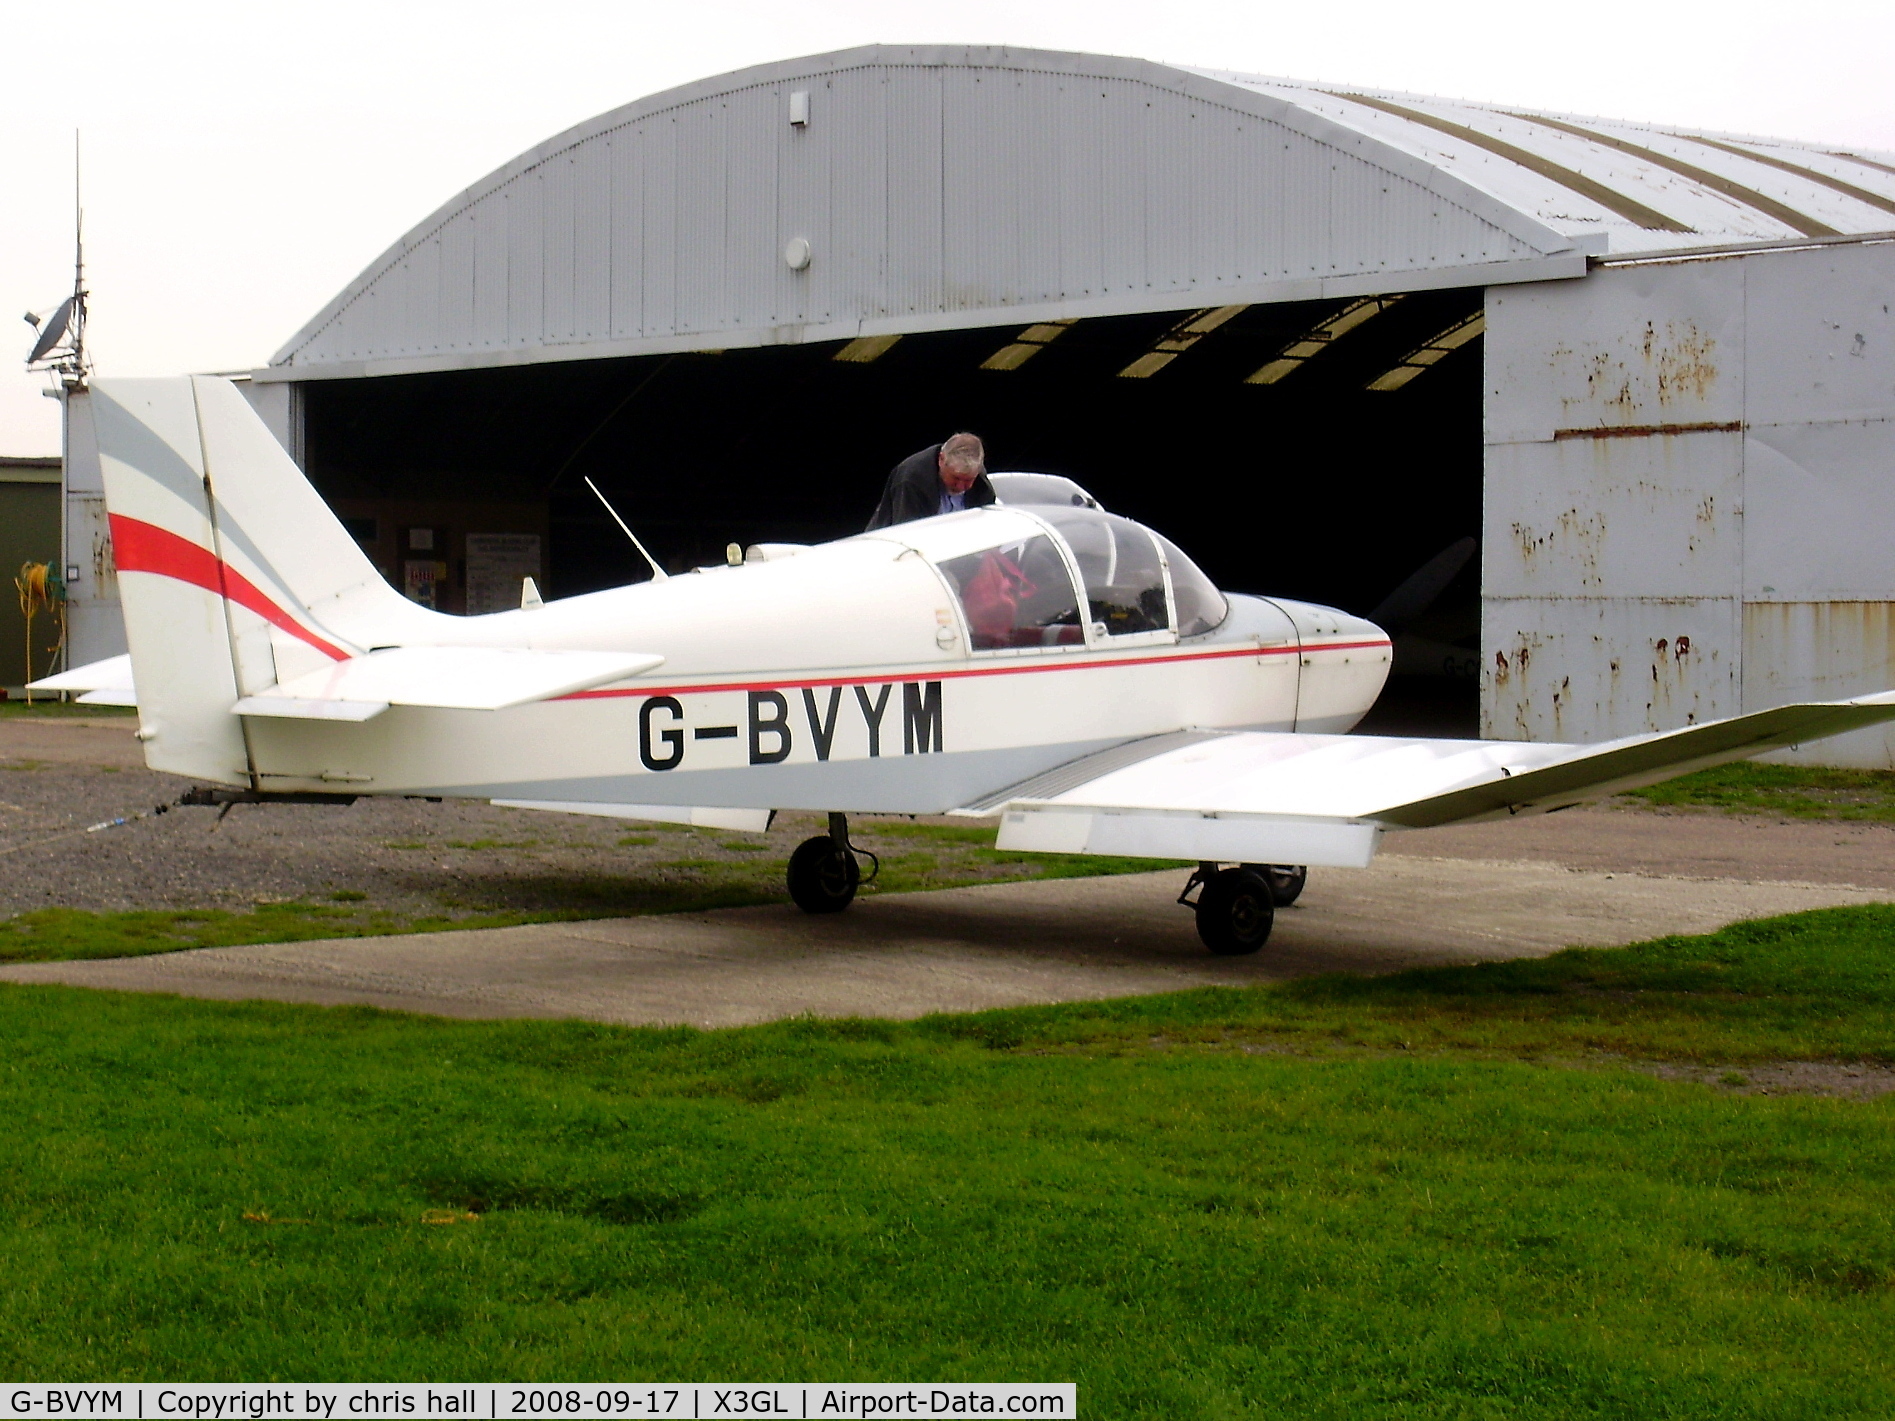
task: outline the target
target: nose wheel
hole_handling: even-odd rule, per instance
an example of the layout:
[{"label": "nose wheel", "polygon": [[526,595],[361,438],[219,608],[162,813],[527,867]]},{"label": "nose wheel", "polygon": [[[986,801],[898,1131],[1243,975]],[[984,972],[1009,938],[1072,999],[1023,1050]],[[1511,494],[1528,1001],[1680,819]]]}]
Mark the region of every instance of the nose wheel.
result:
[{"label": "nose wheel", "polygon": [[870,851],[858,849],[850,843],[846,815],[830,814],[830,833],[805,840],[792,854],[787,865],[787,888],[794,902],[808,914],[841,912],[850,905],[862,880],[857,855],[866,854],[874,865],[869,877],[872,881],[879,869],[879,860]]},{"label": "nose wheel", "polygon": [[1200,864],[1177,901],[1194,909],[1197,932],[1211,953],[1222,956],[1250,955],[1267,943],[1273,927],[1275,909],[1293,902],[1303,889],[1308,871],[1302,866],[1244,864],[1225,869],[1209,862]]}]

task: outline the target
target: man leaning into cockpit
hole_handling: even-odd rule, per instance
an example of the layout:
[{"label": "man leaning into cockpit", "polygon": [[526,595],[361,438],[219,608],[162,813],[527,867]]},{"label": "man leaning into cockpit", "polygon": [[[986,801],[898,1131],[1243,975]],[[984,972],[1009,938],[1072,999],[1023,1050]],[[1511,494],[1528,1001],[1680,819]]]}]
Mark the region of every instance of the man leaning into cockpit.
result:
[{"label": "man leaning into cockpit", "polygon": [[897,465],[889,475],[879,503],[867,527],[871,530],[899,523],[994,504],[996,496],[986,474],[982,441],[971,433],[956,433],[944,442],[913,454]]}]

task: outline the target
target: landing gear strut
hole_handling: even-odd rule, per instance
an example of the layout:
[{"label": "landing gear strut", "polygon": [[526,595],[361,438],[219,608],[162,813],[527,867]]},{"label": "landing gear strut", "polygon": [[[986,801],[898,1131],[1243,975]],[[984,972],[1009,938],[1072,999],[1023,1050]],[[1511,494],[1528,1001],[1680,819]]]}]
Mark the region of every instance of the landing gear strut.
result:
[{"label": "landing gear strut", "polygon": [[[1214,955],[1247,955],[1258,951],[1268,939],[1273,926],[1275,909],[1293,902],[1305,885],[1307,870],[1301,866],[1246,864],[1224,869],[1214,862],[1200,863],[1177,901],[1194,909],[1198,935]],[[1195,901],[1191,896],[1193,889],[1199,890]]]},{"label": "landing gear strut", "polygon": [[839,912],[850,905],[862,880],[856,855],[865,854],[874,865],[868,878],[871,882],[879,871],[879,860],[869,851],[855,848],[849,840],[847,815],[832,812],[829,816],[829,833],[805,840],[790,856],[787,871],[787,886],[792,899],[808,914]]},{"label": "landing gear strut", "polygon": [[1247,864],[1243,866],[1262,875],[1270,887],[1274,904],[1278,907],[1288,906],[1297,900],[1306,884],[1307,866]]}]

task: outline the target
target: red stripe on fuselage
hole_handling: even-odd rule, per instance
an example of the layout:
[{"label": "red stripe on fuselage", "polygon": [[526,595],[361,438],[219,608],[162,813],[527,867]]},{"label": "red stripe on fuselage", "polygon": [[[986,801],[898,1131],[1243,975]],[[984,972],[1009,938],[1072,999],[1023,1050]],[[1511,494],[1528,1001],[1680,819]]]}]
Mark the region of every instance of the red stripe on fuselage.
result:
[{"label": "red stripe on fuselage", "polygon": [[114,513],[110,517],[115,564],[119,572],[144,572],[170,577],[207,590],[236,603],[335,660],[347,660],[352,655],[308,630],[236,569],[192,541],[153,524]]},{"label": "red stripe on fuselage", "polygon": [[1303,646],[1248,647],[1086,661],[1043,661],[1027,664],[997,665],[957,670],[934,670],[882,676],[858,674],[828,678],[683,685],[661,685],[581,691],[555,699],[570,700],[815,688],[860,684],[888,684],[1009,675],[1099,669],[1167,663],[1205,661],[1242,657],[1276,656],[1359,649],[1390,648],[1389,639],[1328,643]]}]

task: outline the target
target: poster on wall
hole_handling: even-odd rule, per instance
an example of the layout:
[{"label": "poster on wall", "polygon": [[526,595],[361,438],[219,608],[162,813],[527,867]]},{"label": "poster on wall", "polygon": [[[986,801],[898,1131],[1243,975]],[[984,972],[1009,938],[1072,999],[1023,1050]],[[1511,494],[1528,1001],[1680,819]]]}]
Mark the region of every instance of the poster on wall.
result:
[{"label": "poster on wall", "polygon": [[429,608],[439,609],[439,596],[446,579],[447,565],[440,560],[404,560],[404,593],[409,599]]},{"label": "poster on wall", "polygon": [[528,577],[539,578],[541,574],[541,537],[536,534],[502,533],[468,533],[466,537],[466,612],[473,615],[516,609],[521,605],[522,581]]}]

